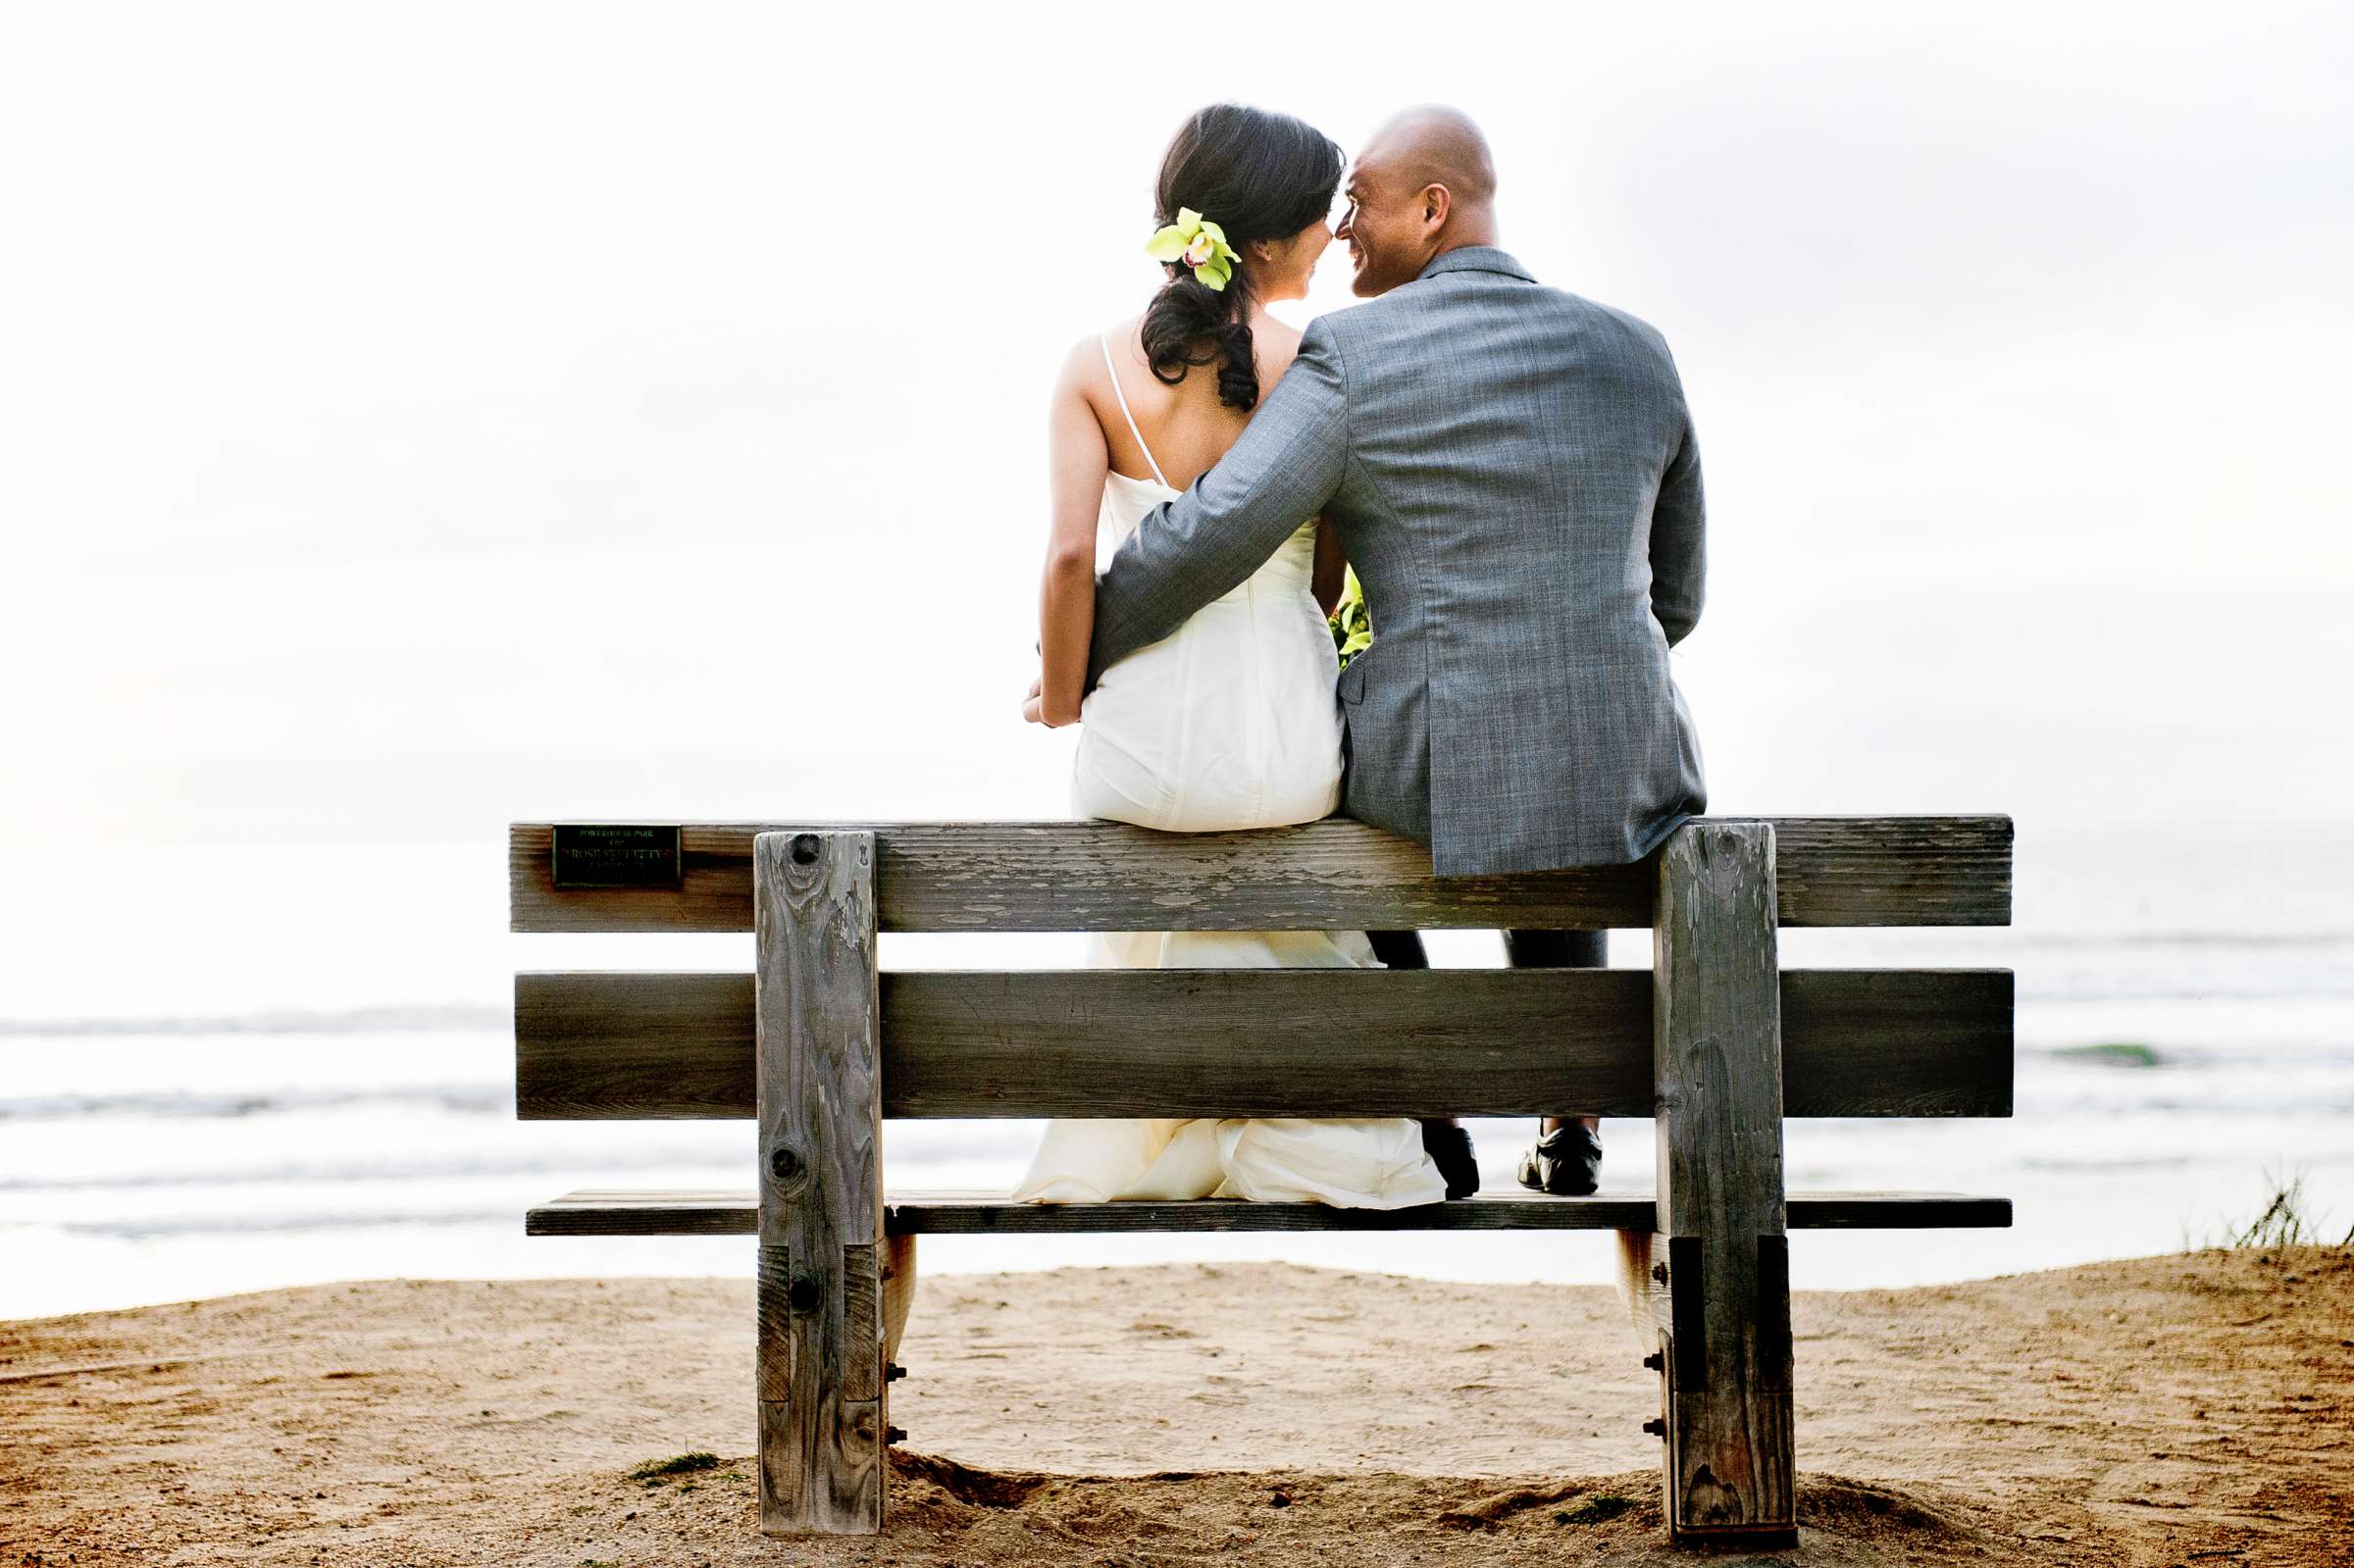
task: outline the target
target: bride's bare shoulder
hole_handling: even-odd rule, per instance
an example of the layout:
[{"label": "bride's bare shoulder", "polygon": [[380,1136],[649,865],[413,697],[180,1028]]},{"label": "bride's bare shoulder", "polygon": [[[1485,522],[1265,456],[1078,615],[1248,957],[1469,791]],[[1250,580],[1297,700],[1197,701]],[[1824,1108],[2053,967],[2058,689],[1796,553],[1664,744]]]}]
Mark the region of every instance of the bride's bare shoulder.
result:
[{"label": "bride's bare shoulder", "polygon": [[1132,317],[1076,339],[1068,349],[1058,375],[1058,383],[1064,390],[1078,394],[1093,404],[1099,397],[1109,399],[1112,387],[1106,359],[1144,366],[1141,342],[1141,317]]},{"label": "bride's bare shoulder", "polygon": [[1253,326],[1254,352],[1262,387],[1271,387],[1288,369],[1297,355],[1304,333],[1271,316],[1261,316]]}]

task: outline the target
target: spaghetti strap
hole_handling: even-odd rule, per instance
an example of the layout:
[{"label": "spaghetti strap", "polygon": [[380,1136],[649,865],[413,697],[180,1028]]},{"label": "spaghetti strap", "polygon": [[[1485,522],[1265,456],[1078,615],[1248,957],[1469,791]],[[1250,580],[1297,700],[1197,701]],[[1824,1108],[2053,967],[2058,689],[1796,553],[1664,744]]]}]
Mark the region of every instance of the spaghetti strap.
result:
[{"label": "spaghetti strap", "polygon": [[1155,481],[1165,488],[1171,488],[1137,426],[1124,394],[1114,361],[1109,350],[1107,338],[1100,331],[1099,341],[1118,405],[1130,430],[1151,469]]}]

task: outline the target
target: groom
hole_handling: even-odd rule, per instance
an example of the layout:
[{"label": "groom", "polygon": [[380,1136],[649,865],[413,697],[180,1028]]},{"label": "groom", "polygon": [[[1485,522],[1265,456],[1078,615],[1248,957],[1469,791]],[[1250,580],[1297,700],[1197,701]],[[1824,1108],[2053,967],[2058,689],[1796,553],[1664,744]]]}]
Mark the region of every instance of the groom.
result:
[{"label": "groom", "polygon": [[[1088,686],[1114,661],[1172,632],[1195,611],[1243,582],[1309,516],[1332,521],[1363,586],[1377,638],[1341,673],[1339,691],[1348,734],[1345,814],[1431,845],[1436,875],[1479,875],[1639,861],[1706,803],[1698,741],[1669,669],[1668,648],[1693,630],[1703,596],[1703,506],[1698,453],[1676,371],[1661,334],[1630,316],[1540,284],[1497,244],[1494,166],[1482,132],[1458,111],[1429,106],[1398,115],[1356,158],[1336,237],[1347,241],[1362,305],[1314,320],[1293,364],[1221,463],[1136,527],[1099,582]],[[1592,1119],[1551,1117],[1519,1168],[1521,1185],[1571,1195],[1595,1190],[1602,1149]],[[1605,933],[1508,932],[1514,967],[1601,967]],[[1455,1197],[1477,1189],[1467,1137],[1450,1123],[1425,1123],[1425,1138]],[[1418,933],[1373,933],[1376,952],[1393,968],[1424,965]]]}]

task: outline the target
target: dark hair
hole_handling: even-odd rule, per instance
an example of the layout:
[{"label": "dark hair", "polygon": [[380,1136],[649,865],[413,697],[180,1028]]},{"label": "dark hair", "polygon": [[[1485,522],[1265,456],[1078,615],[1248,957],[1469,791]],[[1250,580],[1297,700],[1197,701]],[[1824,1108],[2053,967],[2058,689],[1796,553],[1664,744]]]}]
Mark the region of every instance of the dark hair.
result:
[{"label": "dark hair", "polygon": [[1292,117],[1233,104],[1216,104],[1198,111],[1179,128],[1164,157],[1155,189],[1155,222],[1160,228],[1176,223],[1179,208],[1190,208],[1220,227],[1230,247],[1242,254],[1223,291],[1206,287],[1182,260],[1166,264],[1170,277],[1142,318],[1142,344],[1155,378],[1172,386],[1182,381],[1191,368],[1216,365],[1220,402],[1243,411],[1253,410],[1259,394],[1249,317],[1254,290],[1246,247],[1253,241],[1286,239],[1329,215],[1345,162],[1341,147],[1310,126]]}]

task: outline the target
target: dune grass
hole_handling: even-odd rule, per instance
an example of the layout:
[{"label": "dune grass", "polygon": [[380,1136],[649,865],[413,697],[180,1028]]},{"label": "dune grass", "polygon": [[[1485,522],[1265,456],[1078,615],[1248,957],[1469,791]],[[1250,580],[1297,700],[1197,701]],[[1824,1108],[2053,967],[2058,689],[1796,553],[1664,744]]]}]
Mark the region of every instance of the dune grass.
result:
[{"label": "dune grass", "polygon": [[[2282,1247],[2326,1244],[2323,1215],[2309,1211],[2304,1170],[2291,1173],[2266,1172],[2266,1181],[2272,1192],[2254,1216],[2244,1221],[2227,1223],[2220,1232],[2209,1233],[2204,1239],[2194,1239],[2185,1226],[2184,1250],[2215,1248],[2270,1250]],[[2354,1247],[2354,1227],[2335,1244]]]},{"label": "dune grass", "polygon": [[1561,1524],[1590,1525],[1608,1522],[1636,1506],[1631,1498],[1612,1493],[1600,1493],[1585,1498],[1573,1508],[1555,1513],[1555,1522]]},{"label": "dune grass", "polygon": [[717,1469],[722,1462],[714,1453],[697,1449],[665,1459],[649,1460],[629,1471],[629,1479],[647,1486],[656,1486],[673,1477]]}]

